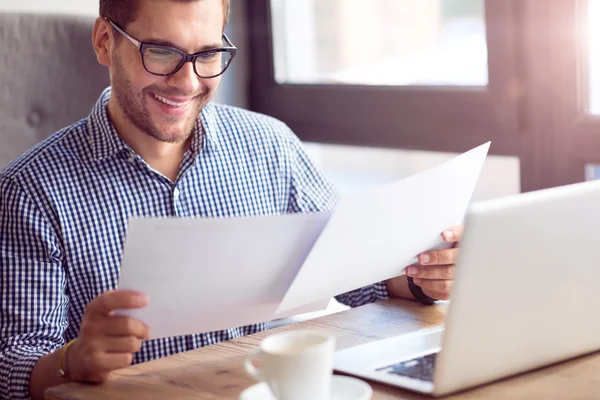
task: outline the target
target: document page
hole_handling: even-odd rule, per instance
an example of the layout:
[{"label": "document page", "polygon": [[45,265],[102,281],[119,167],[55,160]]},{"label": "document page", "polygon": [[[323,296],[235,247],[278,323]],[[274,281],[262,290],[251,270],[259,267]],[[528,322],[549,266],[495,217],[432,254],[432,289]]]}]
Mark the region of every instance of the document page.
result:
[{"label": "document page", "polygon": [[[331,213],[315,213],[233,218],[180,219],[176,218],[135,218],[130,221],[122,260],[119,289],[143,292],[149,297],[149,305],[145,309],[120,311],[144,322],[150,327],[153,338],[219,330],[256,323],[287,315],[283,313],[276,315],[276,309],[325,225],[330,217]],[[315,311],[326,308],[328,300],[311,305],[304,304],[291,312],[299,313]]]},{"label": "document page", "polygon": [[448,247],[441,237],[443,230],[462,223],[490,146],[488,142],[439,166],[367,193],[342,199],[338,207],[314,246],[278,308],[278,312],[283,312],[397,276],[402,275],[406,266],[416,263],[418,254],[424,251]]},{"label": "document page", "polygon": [[447,247],[440,235],[443,230],[462,223],[489,147],[486,143],[435,168],[368,192],[342,199],[334,213],[293,214],[249,217],[213,218],[137,218],[130,220],[121,263],[119,289],[141,291],[149,297],[149,304],[145,309],[120,311],[146,323],[151,329],[152,338],[221,330],[324,309],[331,297],[403,274],[405,267],[416,262],[416,256],[423,251]]}]

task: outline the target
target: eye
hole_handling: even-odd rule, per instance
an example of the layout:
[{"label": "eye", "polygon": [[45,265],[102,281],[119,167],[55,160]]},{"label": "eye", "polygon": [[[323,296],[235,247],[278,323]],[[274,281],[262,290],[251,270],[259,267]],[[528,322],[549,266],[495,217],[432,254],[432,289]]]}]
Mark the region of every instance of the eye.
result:
[{"label": "eye", "polygon": [[208,53],[204,53],[197,55],[197,60],[201,62],[211,62],[219,60],[221,56],[220,52],[206,52]]},{"label": "eye", "polygon": [[167,49],[159,48],[147,48],[146,51],[146,55],[155,59],[163,59],[167,60],[172,59],[178,57],[178,54],[171,51]]}]

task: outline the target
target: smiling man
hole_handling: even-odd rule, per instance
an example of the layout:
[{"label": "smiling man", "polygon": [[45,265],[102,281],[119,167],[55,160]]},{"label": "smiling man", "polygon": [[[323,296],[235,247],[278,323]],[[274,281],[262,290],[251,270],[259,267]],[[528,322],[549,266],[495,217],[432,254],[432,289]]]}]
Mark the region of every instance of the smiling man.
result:
[{"label": "smiling man", "polygon": [[[335,191],[305,153],[298,138],[283,123],[266,116],[210,102],[223,74],[234,58],[236,49],[224,33],[229,9],[229,0],[100,0],[100,15],[93,29],[93,45],[99,62],[109,69],[112,87],[103,92],[88,117],[58,132],[9,165],[0,176],[0,398],[42,398],[45,388],[70,381],[104,382],[115,369],[268,329],[267,323],[149,341],[149,328],[139,321],[114,314],[117,309],[144,307],[148,301],[143,294],[116,290],[127,221],[131,216],[212,217],[265,215],[333,210],[338,200]],[[409,268],[410,279],[396,278],[338,296],[338,300],[353,307],[391,296],[423,300],[448,299],[457,248],[420,254],[420,264]],[[446,242],[457,243],[462,233],[459,227],[443,233]],[[209,274],[211,265],[203,265],[200,252],[198,262]]]}]

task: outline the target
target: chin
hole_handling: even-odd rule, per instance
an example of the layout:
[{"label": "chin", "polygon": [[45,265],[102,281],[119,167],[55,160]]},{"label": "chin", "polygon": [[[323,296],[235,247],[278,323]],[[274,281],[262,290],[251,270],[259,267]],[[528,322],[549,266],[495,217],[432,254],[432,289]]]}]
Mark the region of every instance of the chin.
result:
[{"label": "chin", "polygon": [[176,144],[184,142],[190,137],[190,133],[186,134],[166,134],[162,133],[157,135],[152,135],[154,138],[162,142]]},{"label": "chin", "polygon": [[180,128],[175,128],[172,126],[167,126],[163,127],[157,126],[158,129],[151,136],[155,137],[157,140],[168,143],[182,143],[190,137],[193,132],[194,124],[190,125],[192,126],[187,125]]}]

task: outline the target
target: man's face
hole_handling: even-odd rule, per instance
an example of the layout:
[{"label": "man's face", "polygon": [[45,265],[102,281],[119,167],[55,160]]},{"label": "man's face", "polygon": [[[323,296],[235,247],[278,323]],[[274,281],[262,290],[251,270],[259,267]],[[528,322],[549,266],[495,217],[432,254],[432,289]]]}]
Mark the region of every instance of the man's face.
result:
[{"label": "man's face", "polygon": [[[192,63],[186,63],[176,74],[165,77],[152,75],[144,69],[140,52],[126,37],[119,37],[112,51],[110,69],[112,85],[112,94],[115,98],[123,116],[138,129],[160,141],[174,143],[184,142],[189,137],[194,127],[196,117],[204,105],[210,100],[220,81],[220,77],[208,79],[199,78],[194,72]],[[163,0],[139,0],[139,11],[136,19],[125,28],[126,32],[144,42],[170,45],[190,54],[210,48],[222,47],[223,15],[222,0],[181,1]]]}]

